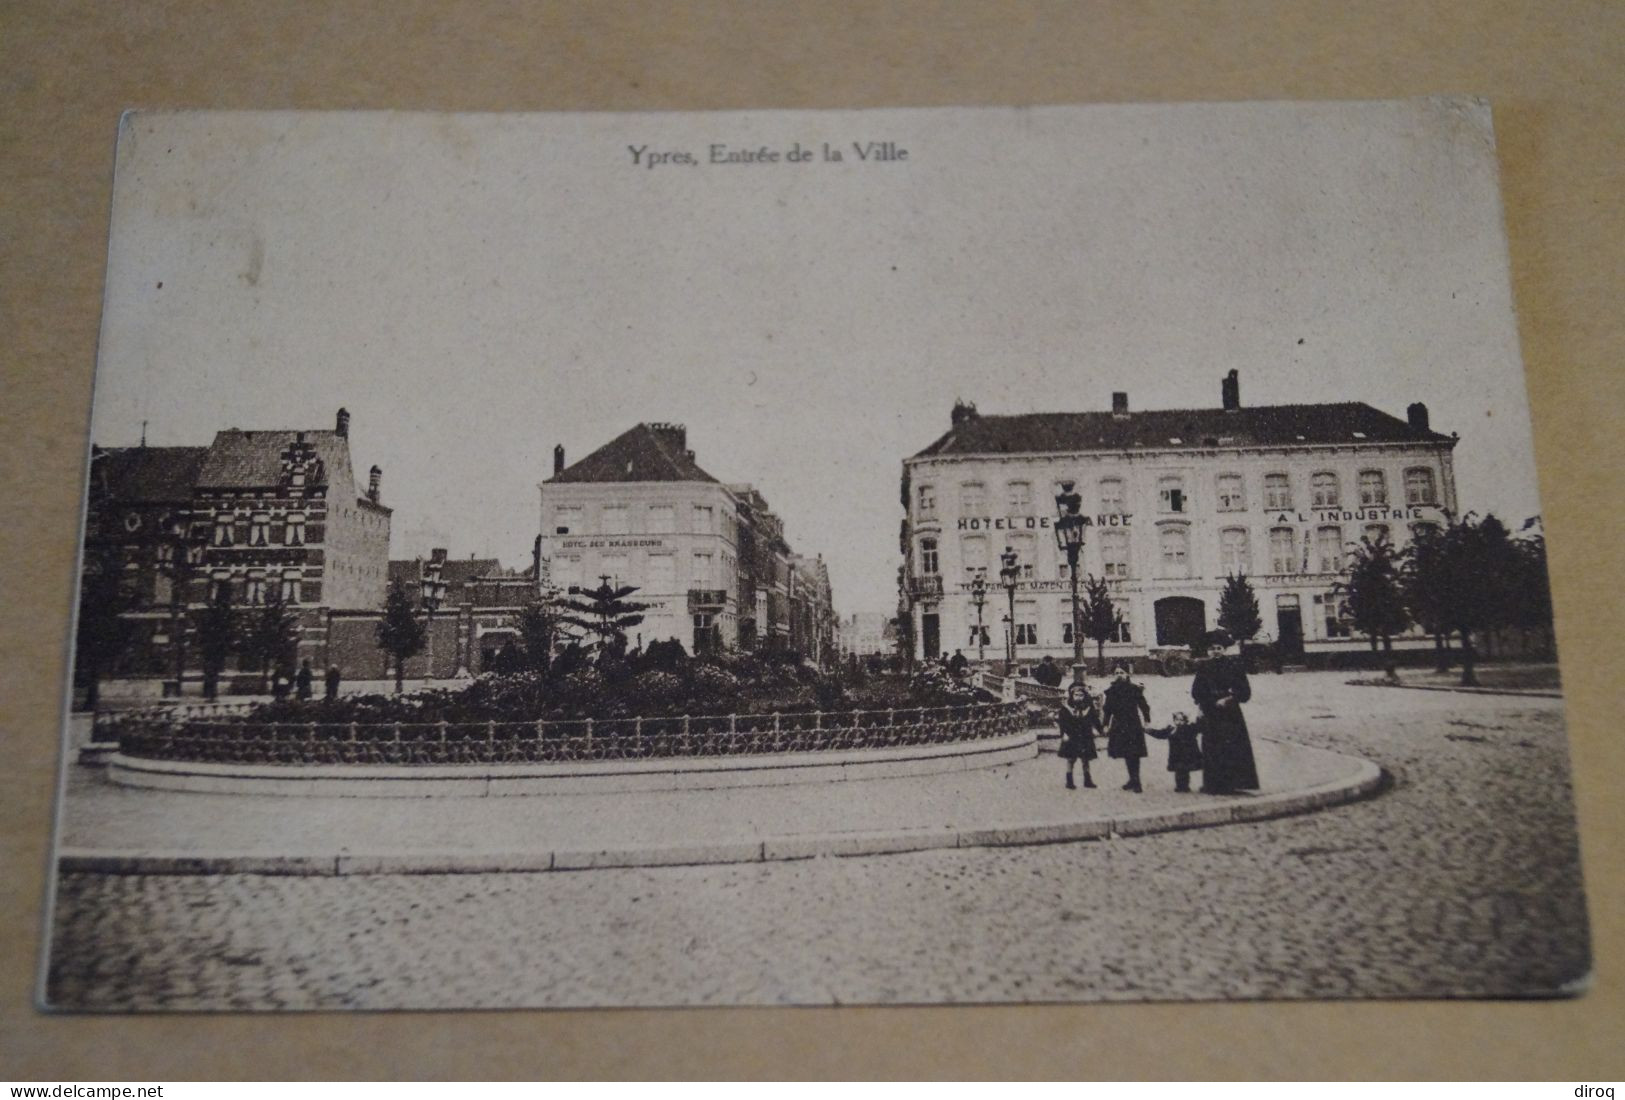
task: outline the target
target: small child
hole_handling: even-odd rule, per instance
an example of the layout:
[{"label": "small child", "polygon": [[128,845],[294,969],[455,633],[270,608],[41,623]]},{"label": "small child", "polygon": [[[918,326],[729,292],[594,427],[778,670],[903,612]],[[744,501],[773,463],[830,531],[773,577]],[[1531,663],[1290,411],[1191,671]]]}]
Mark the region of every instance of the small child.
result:
[{"label": "small child", "polygon": [[1169,741],[1168,770],[1175,773],[1176,792],[1186,793],[1190,791],[1190,772],[1202,770],[1203,760],[1198,741],[1200,727],[1198,723],[1193,723],[1185,712],[1174,712],[1170,726],[1162,729],[1150,729],[1146,731],[1150,736]]}]

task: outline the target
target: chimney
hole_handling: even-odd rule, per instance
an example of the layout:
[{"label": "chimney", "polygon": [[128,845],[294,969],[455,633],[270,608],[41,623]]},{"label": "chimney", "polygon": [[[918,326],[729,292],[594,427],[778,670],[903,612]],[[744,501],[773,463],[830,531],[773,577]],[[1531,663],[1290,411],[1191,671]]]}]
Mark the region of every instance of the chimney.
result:
[{"label": "chimney", "polygon": [[1125,416],[1129,413],[1128,402],[1128,394],[1124,391],[1114,391],[1112,394],[1112,411],[1115,416]]},{"label": "chimney", "polygon": [[1425,432],[1430,430],[1430,421],[1428,407],[1423,402],[1414,402],[1407,407],[1407,417],[1409,426],[1416,431]]},{"label": "chimney", "polygon": [[378,503],[380,496],[381,468],[375,465],[370,468],[367,499],[374,503]]},{"label": "chimney", "polygon": [[652,431],[663,444],[672,451],[681,454],[687,451],[686,440],[686,425],[667,422],[655,422],[647,425],[648,429]]},{"label": "chimney", "polygon": [[347,409],[342,407],[337,410],[336,418],[335,431],[338,436],[342,438],[347,438],[350,419],[350,414]]},{"label": "chimney", "polygon": [[1222,406],[1225,411],[1235,411],[1240,409],[1239,386],[1239,370],[1231,369],[1222,381]]},{"label": "chimney", "polygon": [[951,417],[952,426],[958,427],[967,422],[978,418],[979,414],[975,404],[961,400],[956,400],[952,410]]},{"label": "chimney", "polygon": [[553,474],[556,476],[562,473],[565,467],[565,451],[561,443],[555,446],[553,453]]}]

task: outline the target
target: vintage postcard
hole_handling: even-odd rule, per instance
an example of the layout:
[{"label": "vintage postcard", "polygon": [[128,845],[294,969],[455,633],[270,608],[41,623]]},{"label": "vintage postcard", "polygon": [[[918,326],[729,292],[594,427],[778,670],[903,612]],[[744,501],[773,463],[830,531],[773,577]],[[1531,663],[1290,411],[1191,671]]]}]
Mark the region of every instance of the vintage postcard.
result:
[{"label": "vintage postcard", "polygon": [[1584,991],[1591,966],[1546,561],[1487,103],[1430,101],[790,112],[503,115],[133,112],[121,119],[94,409],[42,1005],[68,1011],[239,1010],[1561,996]]}]

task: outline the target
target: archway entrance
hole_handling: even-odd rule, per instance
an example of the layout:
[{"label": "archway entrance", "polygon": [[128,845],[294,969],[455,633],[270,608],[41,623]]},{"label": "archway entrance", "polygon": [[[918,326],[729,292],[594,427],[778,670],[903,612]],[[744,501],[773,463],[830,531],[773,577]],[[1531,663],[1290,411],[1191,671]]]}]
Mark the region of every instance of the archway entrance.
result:
[{"label": "archway entrance", "polygon": [[1159,646],[1199,645],[1206,630],[1205,605],[1201,599],[1185,596],[1170,596],[1156,601],[1154,607],[1156,641]]}]

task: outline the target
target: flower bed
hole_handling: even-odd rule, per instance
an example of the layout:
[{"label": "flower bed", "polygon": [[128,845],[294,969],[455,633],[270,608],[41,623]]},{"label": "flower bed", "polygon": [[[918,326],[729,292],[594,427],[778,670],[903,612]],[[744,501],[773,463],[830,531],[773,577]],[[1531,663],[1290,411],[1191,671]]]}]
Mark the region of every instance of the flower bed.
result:
[{"label": "flower bed", "polygon": [[766,755],[973,742],[1020,732],[1026,724],[1021,703],[981,703],[947,707],[716,715],[677,715],[483,722],[314,722],[176,718],[146,714],[129,716],[117,723],[121,754],[134,758],[244,764],[352,764],[407,765],[510,764]]}]

